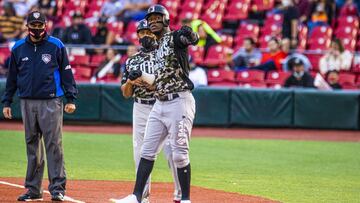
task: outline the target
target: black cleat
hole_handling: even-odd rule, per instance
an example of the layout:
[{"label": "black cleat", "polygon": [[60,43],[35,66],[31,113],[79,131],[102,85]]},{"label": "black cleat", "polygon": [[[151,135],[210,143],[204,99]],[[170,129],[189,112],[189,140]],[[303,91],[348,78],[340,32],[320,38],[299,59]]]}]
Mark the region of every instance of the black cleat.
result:
[{"label": "black cleat", "polygon": [[56,193],[52,195],[51,198],[52,201],[64,201],[64,195],[61,193]]},{"label": "black cleat", "polygon": [[34,195],[26,193],[21,195],[20,195],[17,200],[18,201],[42,201],[43,199],[41,194],[39,195]]}]

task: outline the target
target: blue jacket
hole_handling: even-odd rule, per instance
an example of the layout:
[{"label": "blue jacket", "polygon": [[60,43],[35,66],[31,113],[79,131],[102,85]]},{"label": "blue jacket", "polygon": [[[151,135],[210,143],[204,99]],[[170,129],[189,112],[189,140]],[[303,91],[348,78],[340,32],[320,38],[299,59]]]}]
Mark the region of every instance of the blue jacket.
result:
[{"label": "blue jacket", "polygon": [[64,94],[70,104],[76,98],[77,90],[75,82],[64,44],[59,39],[50,36],[46,36],[43,41],[35,44],[27,37],[16,42],[12,49],[11,54],[9,70],[6,86],[6,89],[1,102],[6,106],[10,106],[13,100],[13,96],[18,88],[18,95],[20,98],[33,99],[49,99],[63,96]]}]

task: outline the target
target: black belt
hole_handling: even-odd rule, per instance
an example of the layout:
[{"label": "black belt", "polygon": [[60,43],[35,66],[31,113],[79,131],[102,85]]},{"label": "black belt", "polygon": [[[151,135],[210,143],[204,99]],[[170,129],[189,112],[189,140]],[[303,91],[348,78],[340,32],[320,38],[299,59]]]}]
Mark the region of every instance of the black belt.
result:
[{"label": "black belt", "polygon": [[155,104],[155,101],[157,100],[153,99],[148,100],[137,98],[135,96],[134,101],[141,104],[146,104],[151,105]]},{"label": "black belt", "polygon": [[171,94],[169,94],[162,96],[155,97],[160,101],[170,101],[179,97],[179,94],[175,93]]}]

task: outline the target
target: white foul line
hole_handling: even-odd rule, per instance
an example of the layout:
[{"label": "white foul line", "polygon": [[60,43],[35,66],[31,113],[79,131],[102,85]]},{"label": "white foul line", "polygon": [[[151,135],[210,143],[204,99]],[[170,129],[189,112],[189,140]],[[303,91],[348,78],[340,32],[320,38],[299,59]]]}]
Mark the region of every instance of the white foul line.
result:
[{"label": "white foul line", "polygon": [[[0,181],[0,184],[11,186],[19,188],[25,188],[24,186],[16,184],[8,183],[10,182]],[[73,202],[76,203],[86,203],[83,201],[76,200],[68,196],[64,196],[64,200],[67,201]],[[50,192],[46,190],[45,190],[42,192],[49,194],[50,194]]]}]

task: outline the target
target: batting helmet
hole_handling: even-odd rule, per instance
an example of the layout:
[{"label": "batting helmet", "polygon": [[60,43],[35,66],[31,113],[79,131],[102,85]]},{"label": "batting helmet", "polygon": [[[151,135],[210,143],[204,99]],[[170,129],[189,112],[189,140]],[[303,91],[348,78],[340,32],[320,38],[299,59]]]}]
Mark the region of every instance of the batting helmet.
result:
[{"label": "batting helmet", "polygon": [[154,5],[149,8],[145,17],[146,20],[148,20],[148,18],[149,18],[151,14],[161,14],[163,17],[163,23],[165,27],[169,26],[169,24],[170,18],[169,13],[165,7],[159,4],[156,4]]},{"label": "batting helmet", "polygon": [[141,31],[142,30],[149,30],[150,29],[148,25],[147,20],[144,19],[144,20],[139,21],[139,23],[137,27],[137,32]]}]

